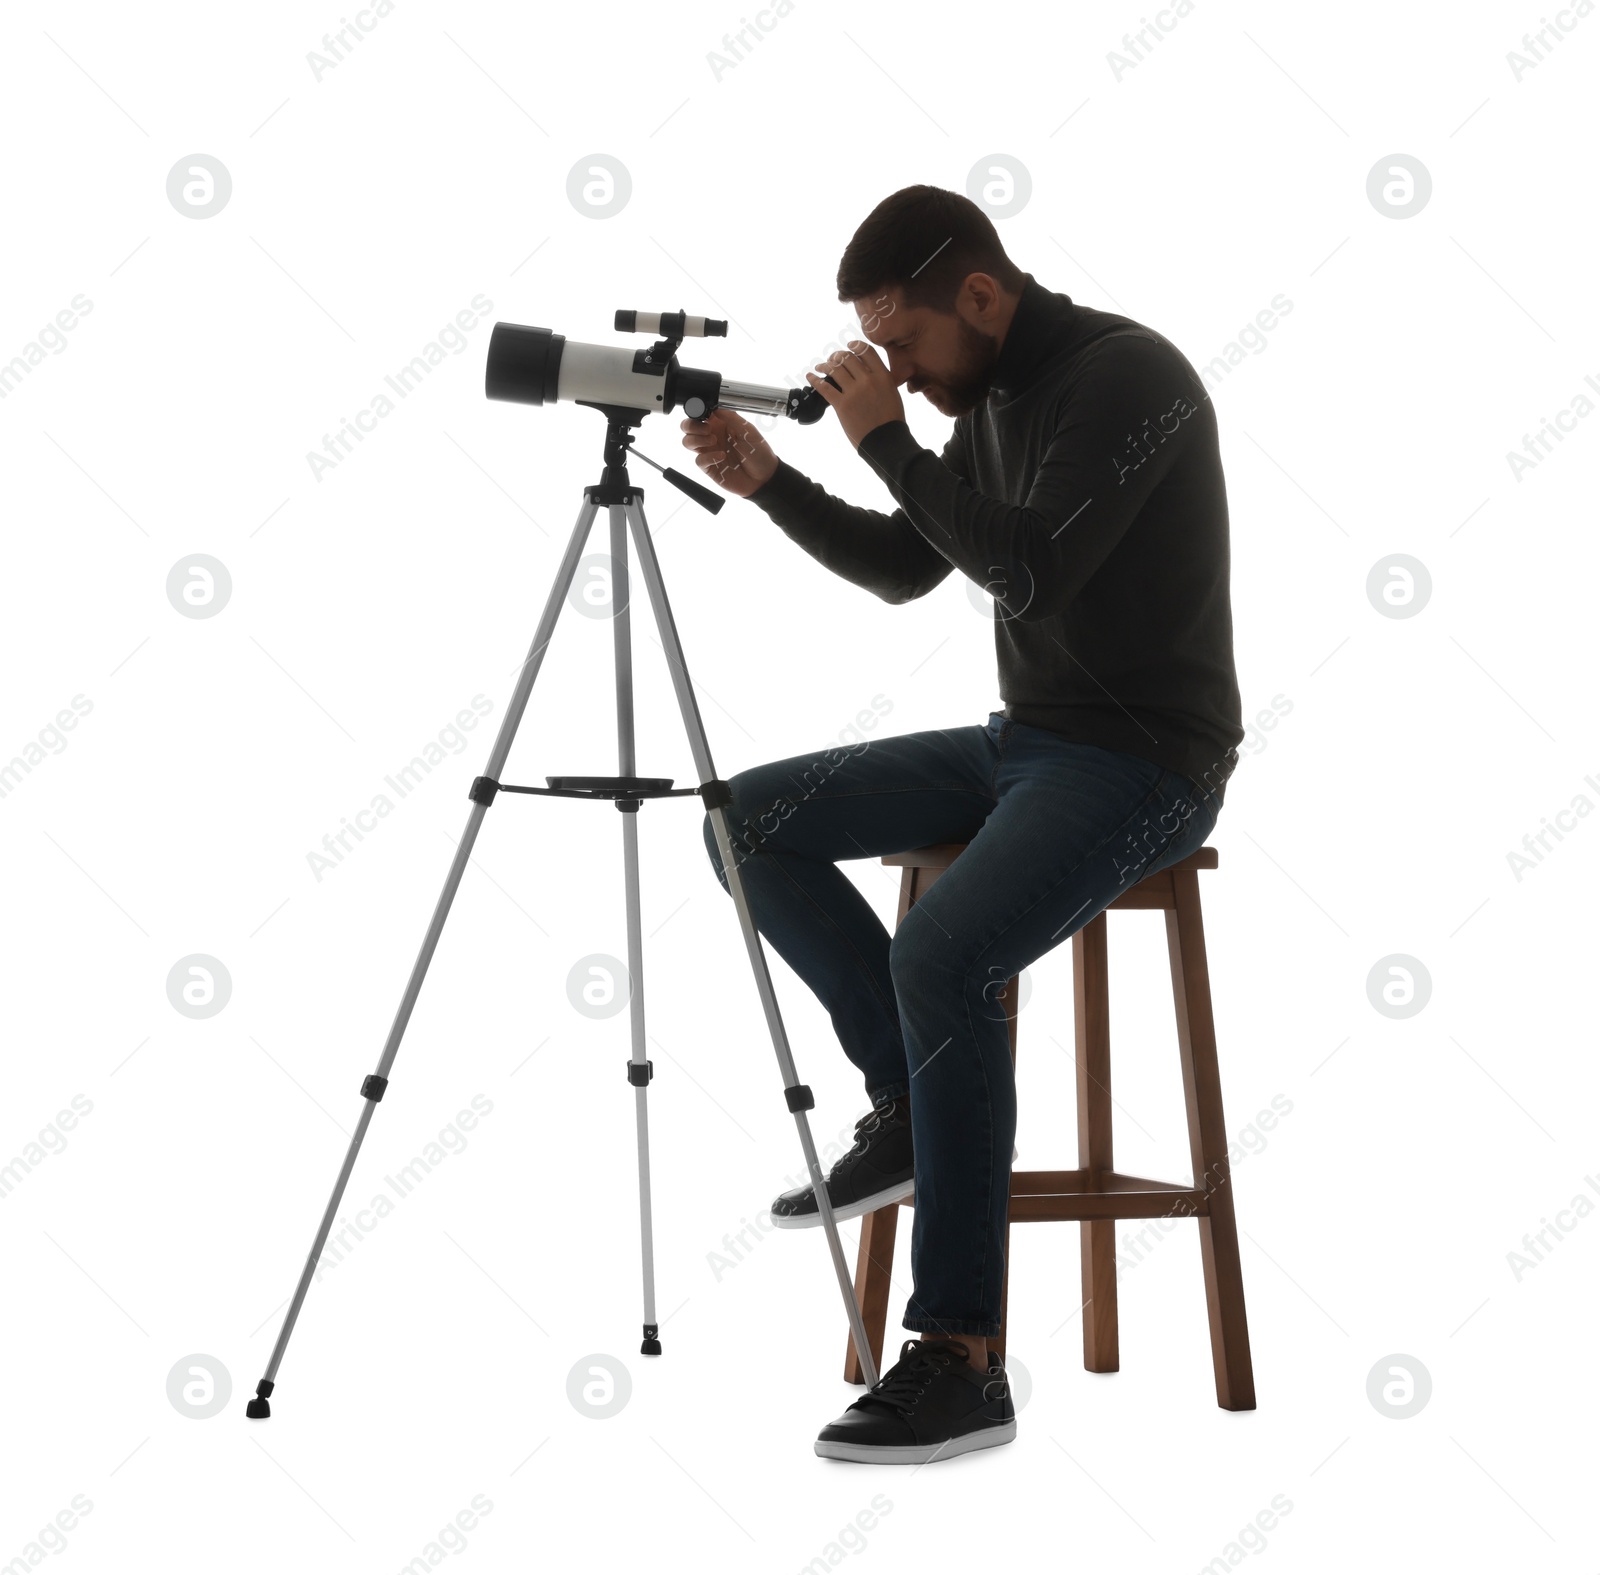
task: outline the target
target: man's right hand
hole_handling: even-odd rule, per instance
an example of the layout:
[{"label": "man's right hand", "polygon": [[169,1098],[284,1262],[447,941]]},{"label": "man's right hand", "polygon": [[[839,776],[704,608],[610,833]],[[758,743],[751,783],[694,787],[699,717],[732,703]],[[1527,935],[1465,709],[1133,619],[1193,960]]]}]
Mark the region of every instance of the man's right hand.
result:
[{"label": "man's right hand", "polygon": [[778,465],[778,457],[755,426],[731,409],[719,408],[702,421],[685,419],[681,424],[684,446],[693,452],[698,467],[722,489],[740,498],[749,498],[774,474]]}]

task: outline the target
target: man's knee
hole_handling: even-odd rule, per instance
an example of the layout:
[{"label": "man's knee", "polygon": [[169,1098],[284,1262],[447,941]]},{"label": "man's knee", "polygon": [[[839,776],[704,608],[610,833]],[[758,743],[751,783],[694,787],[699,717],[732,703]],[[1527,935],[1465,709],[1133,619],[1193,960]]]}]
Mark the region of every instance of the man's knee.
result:
[{"label": "man's knee", "polygon": [[711,812],[707,811],[703,816],[703,838],[713,869],[724,889],[729,887],[716,837]]},{"label": "man's knee", "polygon": [[927,915],[914,906],[892,933],[889,954],[890,973],[898,996],[903,1000],[912,1001],[962,989],[962,971],[952,939]]},{"label": "man's knee", "polygon": [[[752,780],[750,772],[739,772],[726,779],[731,799],[725,809],[734,862],[739,865],[760,846],[760,836],[750,819]],[[724,889],[728,889],[728,881],[720,849],[717,842],[712,813],[708,810],[703,817],[703,838],[714,869]]]}]

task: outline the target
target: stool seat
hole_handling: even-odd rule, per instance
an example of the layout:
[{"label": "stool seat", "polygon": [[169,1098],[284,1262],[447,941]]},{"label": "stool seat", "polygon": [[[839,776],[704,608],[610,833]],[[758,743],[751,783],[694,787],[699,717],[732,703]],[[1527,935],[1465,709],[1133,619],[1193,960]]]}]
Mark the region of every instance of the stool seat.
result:
[{"label": "stool seat", "polygon": [[[1124,890],[1072,936],[1079,1166],[1070,1170],[1013,1171],[1010,1185],[1000,1332],[988,1345],[1005,1357],[1011,1223],[1079,1221],[1083,1308],[1084,1366],[1094,1372],[1114,1372],[1120,1367],[1114,1227],[1116,1219],[1194,1218],[1199,1232],[1218,1405],[1230,1410],[1254,1409],[1254,1389],[1197,874],[1218,867],[1217,849],[1206,846]],[[1189,1184],[1119,1173],[1113,1166],[1106,913],[1111,909],[1164,910],[1193,1173]],[[875,1361],[881,1363],[899,1208],[914,1206],[913,1196],[863,1216],[855,1286]],[[966,843],[945,843],[881,856],[883,865],[903,870],[896,924],[968,847]],[[1003,995],[1013,1068],[1016,1063],[1018,978],[1011,978]],[[848,1344],[845,1375],[848,1382],[865,1381],[853,1344]]]},{"label": "stool seat", "polygon": [[[882,855],[881,862],[884,866],[926,869],[946,869],[966,847],[965,843],[933,844],[924,848]],[[1216,869],[1218,865],[1218,850],[1206,845],[1172,865],[1164,873],[1176,870]],[[1141,882],[1122,897],[1114,900],[1111,906],[1122,904],[1145,883]],[[1160,876],[1155,875],[1146,880],[1159,880]]]}]

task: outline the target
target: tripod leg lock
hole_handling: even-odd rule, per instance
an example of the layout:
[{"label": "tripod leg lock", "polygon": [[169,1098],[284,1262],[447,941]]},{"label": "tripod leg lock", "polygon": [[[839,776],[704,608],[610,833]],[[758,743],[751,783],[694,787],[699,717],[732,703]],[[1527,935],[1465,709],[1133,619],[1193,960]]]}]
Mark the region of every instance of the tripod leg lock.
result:
[{"label": "tripod leg lock", "polygon": [[641,1063],[632,1061],[627,1062],[627,1075],[630,1085],[639,1088],[647,1086],[653,1078],[653,1062],[648,1059]]},{"label": "tripod leg lock", "polygon": [[374,1073],[368,1075],[364,1080],[360,1090],[361,1096],[376,1102],[381,1101],[388,1085],[388,1079]]},{"label": "tripod leg lock", "polygon": [[814,1097],[808,1085],[798,1084],[785,1088],[785,1099],[790,1113],[797,1113],[814,1108]]},{"label": "tripod leg lock", "polygon": [[731,788],[726,780],[714,778],[700,786],[697,790],[703,801],[707,810],[732,804]]},{"label": "tripod leg lock", "polygon": [[469,798],[474,802],[489,805],[493,802],[500,785],[497,780],[487,776],[480,776],[475,778],[469,791]]}]

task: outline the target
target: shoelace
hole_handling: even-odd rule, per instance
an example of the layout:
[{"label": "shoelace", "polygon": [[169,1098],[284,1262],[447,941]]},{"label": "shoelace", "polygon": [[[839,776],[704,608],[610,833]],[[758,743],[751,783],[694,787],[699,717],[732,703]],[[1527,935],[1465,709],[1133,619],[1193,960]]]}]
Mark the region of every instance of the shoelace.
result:
[{"label": "shoelace", "polygon": [[882,1401],[903,1415],[909,1415],[910,1410],[916,1405],[930,1380],[950,1368],[956,1358],[949,1348],[917,1340],[915,1350],[901,1359],[869,1392],[869,1396]]},{"label": "shoelace", "polygon": [[877,1132],[894,1107],[890,1105],[882,1108],[875,1107],[856,1122],[854,1128],[855,1137],[851,1147],[829,1171],[829,1180],[835,1179],[845,1161],[857,1156],[865,1151],[869,1138]]}]

